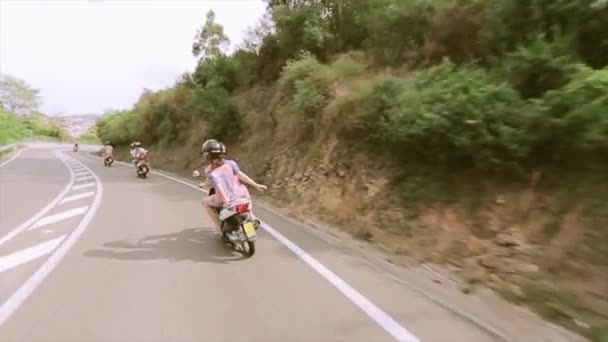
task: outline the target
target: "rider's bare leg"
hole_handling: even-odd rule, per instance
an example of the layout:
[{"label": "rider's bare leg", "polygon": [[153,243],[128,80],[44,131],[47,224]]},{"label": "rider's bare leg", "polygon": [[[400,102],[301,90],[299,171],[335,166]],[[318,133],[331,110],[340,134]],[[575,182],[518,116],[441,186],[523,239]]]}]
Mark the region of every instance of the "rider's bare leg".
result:
[{"label": "rider's bare leg", "polygon": [[203,206],[206,211],[213,222],[217,230],[221,233],[221,223],[219,218],[219,214],[214,206],[217,206],[218,204],[215,198],[216,197],[212,195],[207,197],[203,198],[202,203]]},{"label": "rider's bare leg", "polygon": [[217,230],[221,233],[221,222],[220,224],[219,216],[215,208],[207,205],[203,203],[203,206],[207,212],[209,216],[213,222]]}]

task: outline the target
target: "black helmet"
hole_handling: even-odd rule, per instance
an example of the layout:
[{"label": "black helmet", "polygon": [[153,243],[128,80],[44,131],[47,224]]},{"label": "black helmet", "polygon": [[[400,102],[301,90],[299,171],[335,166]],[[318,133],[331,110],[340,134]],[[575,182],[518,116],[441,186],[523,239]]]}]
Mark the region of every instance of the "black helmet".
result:
[{"label": "black helmet", "polygon": [[202,145],[202,151],[204,155],[207,159],[216,159],[220,157],[224,152],[225,154],[225,146],[221,143],[214,139],[207,139]]}]

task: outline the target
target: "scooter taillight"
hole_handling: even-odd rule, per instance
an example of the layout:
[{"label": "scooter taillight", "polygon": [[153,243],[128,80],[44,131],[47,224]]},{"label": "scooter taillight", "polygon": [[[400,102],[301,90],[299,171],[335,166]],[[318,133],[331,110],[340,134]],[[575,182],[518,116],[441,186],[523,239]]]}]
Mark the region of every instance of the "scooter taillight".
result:
[{"label": "scooter taillight", "polygon": [[249,211],[249,204],[245,203],[246,204],[241,204],[236,206],[235,209],[237,213],[241,214],[246,212]]}]

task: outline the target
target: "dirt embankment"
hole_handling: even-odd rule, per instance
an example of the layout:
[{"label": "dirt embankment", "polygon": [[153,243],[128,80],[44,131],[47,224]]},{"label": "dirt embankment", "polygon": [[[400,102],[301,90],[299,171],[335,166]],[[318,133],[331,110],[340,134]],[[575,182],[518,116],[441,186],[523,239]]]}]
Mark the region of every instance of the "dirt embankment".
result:
[{"label": "dirt embankment", "polygon": [[[445,173],[430,169],[398,170],[343,142],[334,131],[337,117],[328,113],[322,130],[304,141],[294,132],[298,129],[287,104],[278,99],[273,89],[257,88],[239,95],[238,99],[246,116],[242,141],[229,144],[229,154],[238,159],[244,171],[269,186],[270,192],[260,196],[300,220],[312,218],[329,223],[358,238],[380,246],[390,254],[393,262],[404,263],[413,260],[438,262],[461,275],[463,291],[474,291],[477,285],[489,286],[514,301],[529,305],[546,317],[583,332],[601,342],[608,326],[608,240],[607,217],[608,181],[602,172],[592,168],[565,170],[546,169],[537,171],[514,182],[499,178],[486,179],[464,171]],[[162,145],[149,147],[152,167],[163,169],[187,176],[200,162],[201,127],[192,127],[192,136],[181,146]],[[118,148],[117,159],[129,159],[126,149]]]}]

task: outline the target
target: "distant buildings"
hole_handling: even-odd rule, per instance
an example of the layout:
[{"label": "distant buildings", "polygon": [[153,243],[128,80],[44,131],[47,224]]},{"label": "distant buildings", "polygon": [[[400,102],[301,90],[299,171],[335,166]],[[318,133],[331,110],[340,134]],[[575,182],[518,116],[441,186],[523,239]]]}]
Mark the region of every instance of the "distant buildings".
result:
[{"label": "distant buildings", "polygon": [[63,116],[62,118],[65,124],[64,128],[68,135],[74,138],[80,137],[80,136],[88,131],[91,127],[95,126],[96,122],[97,116],[93,115],[83,115],[81,116]]}]

